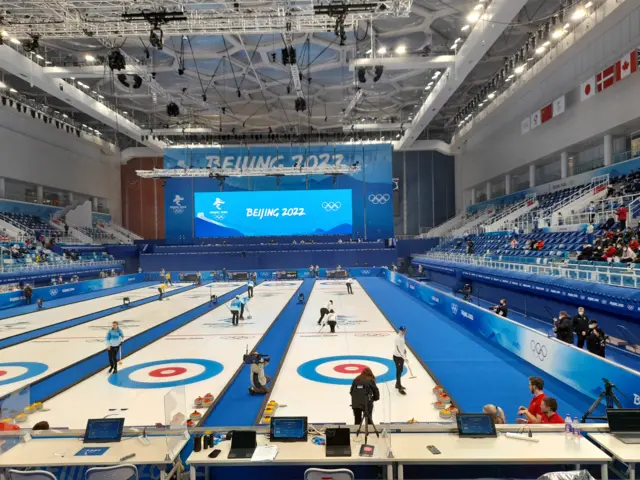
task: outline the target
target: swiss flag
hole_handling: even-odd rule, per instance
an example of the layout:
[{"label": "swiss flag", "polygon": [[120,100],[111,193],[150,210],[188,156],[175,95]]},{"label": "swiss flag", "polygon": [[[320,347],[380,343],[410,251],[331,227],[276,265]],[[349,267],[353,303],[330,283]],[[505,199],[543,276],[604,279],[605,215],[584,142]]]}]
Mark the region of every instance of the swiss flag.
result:
[{"label": "swiss flag", "polygon": [[596,78],[597,84],[597,91],[601,92],[610,87],[615,83],[616,76],[615,75],[616,69],[616,65],[611,65],[605,69],[601,72],[597,74]]},{"label": "swiss flag", "polygon": [[541,109],[541,123],[544,123],[548,121],[552,118],[553,118],[553,104],[549,104]]},{"label": "swiss flag", "polygon": [[586,82],[582,83],[580,92],[581,96],[581,102],[589,98],[593,97],[596,92],[596,85],[595,76],[589,78]]},{"label": "swiss flag", "polygon": [[634,50],[621,58],[616,64],[616,81],[620,81],[632,73],[636,73],[638,65],[637,50]]}]

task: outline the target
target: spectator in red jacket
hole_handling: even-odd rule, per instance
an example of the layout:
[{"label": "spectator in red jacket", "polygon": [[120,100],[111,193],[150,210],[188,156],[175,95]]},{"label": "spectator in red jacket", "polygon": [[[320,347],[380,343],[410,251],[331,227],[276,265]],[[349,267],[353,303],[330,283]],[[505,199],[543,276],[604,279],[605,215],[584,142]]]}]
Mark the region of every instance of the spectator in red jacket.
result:
[{"label": "spectator in red jacket", "polygon": [[535,248],[536,246],[536,250],[540,251],[544,248],[545,242],[542,240],[540,240],[536,243]]},{"label": "spectator in red jacket", "polygon": [[629,244],[629,247],[635,252],[637,252],[640,247],[640,244],[637,239],[633,239]]},{"label": "spectator in red jacket", "polygon": [[626,225],[628,210],[627,208],[623,203],[616,211],[620,225],[621,230],[625,231],[626,227]]},{"label": "spectator in red jacket", "polygon": [[604,255],[602,256],[607,260],[612,259],[616,256],[617,250],[617,248],[613,245],[611,245],[611,246],[607,248]]}]

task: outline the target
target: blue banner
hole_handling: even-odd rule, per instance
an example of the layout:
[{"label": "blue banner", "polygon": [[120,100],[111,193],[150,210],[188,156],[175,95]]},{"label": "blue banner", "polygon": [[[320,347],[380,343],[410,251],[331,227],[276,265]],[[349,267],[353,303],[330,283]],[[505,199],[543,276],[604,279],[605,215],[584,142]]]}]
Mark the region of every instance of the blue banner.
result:
[{"label": "blue banner", "polygon": [[352,192],[348,190],[310,190],[312,191],[237,192],[195,193],[195,237],[264,236],[266,235],[352,234]]},{"label": "blue banner", "polygon": [[[85,282],[70,283],[46,287],[41,287],[33,289],[32,301],[35,303],[39,298],[46,301],[77,295],[89,293],[94,291],[122,286],[144,281],[144,274],[134,274],[84,281]],[[23,304],[25,298],[21,290],[10,292],[0,294],[0,309],[3,309]]]},{"label": "blue banner", "polygon": [[280,147],[273,146],[221,148],[165,149],[164,168],[212,168],[216,174],[224,175],[224,169],[258,167],[268,170],[277,167],[337,165],[360,166],[360,172],[335,177],[328,175],[288,175],[277,178],[266,173],[264,177],[227,177],[222,184],[215,178],[199,178],[193,179],[169,178],[165,185],[165,236],[170,241],[188,241],[196,237],[195,220],[195,194],[202,192],[233,192],[266,191],[273,193],[289,190],[295,196],[299,191],[314,190],[351,190],[352,236],[370,239],[389,238],[393,236],[393,215],[392,148],[390,144],[355,145]]},{"label": "blue banner", "polygon": [[391,271],[385,269],[385,275],[388,280],[452,320],[491,343],[496,344],[582,393],[594,399],[602,392],[603,383],[601,378],[606,378],[617,386],[626,396],[620,399],[625,408],[637,408],[640,404],[640,373],[570,345],[530,328],[497,315],[490,311],[486,310]]}]

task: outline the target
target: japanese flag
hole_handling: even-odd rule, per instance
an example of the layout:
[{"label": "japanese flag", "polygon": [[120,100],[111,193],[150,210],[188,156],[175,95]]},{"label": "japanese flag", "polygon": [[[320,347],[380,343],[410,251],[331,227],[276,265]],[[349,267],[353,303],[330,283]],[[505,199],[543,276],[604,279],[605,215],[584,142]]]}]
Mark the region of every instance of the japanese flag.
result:
[{"label": "japanese flag", "polygon": [[595,95],[596,91],[596,85],[595,76],[591,76],[586,82],[582,83],[581,88],[580,95],[581,101],[591,98]]}]

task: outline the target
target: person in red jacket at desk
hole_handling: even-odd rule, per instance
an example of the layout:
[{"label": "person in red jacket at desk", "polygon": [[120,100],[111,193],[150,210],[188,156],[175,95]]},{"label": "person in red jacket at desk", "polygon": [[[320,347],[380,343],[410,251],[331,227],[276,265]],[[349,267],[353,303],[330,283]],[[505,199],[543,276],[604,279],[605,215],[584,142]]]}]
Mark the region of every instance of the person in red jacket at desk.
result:
[{"label": "person in red jacket at desk", "polygon": [[546,396],[543,390],[544,388],[544,380],[539,377],[529,377],[529,387],[530,391],[533,396],[528,408],[520,406],[517,413],[526,417],[517,419],[517,423],[538,423],[532,420],[524,413],[527,412],[531,415],[531,418],[537,418],[537,415],[541,414],[541,403]]},{"label": "person in red jacket at desk", "polygon": [[563,418],[557,413],[558,405],[557,401],[551,397],[545,397],[541,403],[541,413],[534,417],[530,412],[526,411],[524,413],[530,423],[547,424],[564,424],[565,422]]}]

